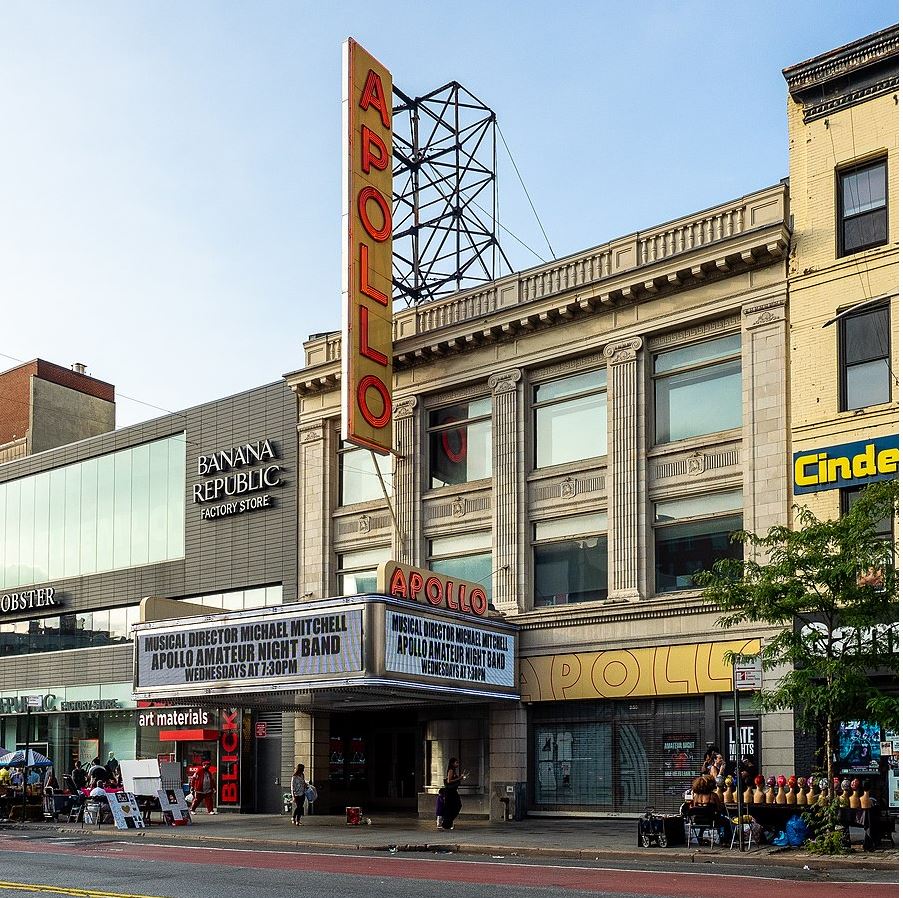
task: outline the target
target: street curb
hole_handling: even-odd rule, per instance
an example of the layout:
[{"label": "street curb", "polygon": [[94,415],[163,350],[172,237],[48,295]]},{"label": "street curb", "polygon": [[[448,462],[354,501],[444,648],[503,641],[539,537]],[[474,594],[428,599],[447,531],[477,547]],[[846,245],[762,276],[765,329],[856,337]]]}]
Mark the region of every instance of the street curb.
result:
[{"label": "street curb", "polygon": [[[198,834],[182,829],[178,834],[151,830],[103,831],[95,829],[45,827],[41,830],[119,840],[127,833],[131,837],[152,837],[172,841],[175,835],[196,841],[240,846],[252,850],[254,846],[264,849],[300,848],[315,850],[397,853],[440,853],[497,856],[557,858],[592,861],[605,860],[636,863],[643,858],[661,863],[673,862],[745,867],[767,865],[800,868],[807,866],[811,871],[824,872],[841,869],[866,870],[899,870],[899,856],[887,857],[864,853],[827,857],[798,852],[789,853],[781,849],[758,849],[749,853],[731,853],[720,850],[684,850],[666,851],[645,849],[625,850],[603,849],[598,850],[455,843],[417,842],[405,843],[363,844],[354,842],[306,841],[302,839],[256,838]],[[15,829],[33,829],[38,828],[18,826]]]}]

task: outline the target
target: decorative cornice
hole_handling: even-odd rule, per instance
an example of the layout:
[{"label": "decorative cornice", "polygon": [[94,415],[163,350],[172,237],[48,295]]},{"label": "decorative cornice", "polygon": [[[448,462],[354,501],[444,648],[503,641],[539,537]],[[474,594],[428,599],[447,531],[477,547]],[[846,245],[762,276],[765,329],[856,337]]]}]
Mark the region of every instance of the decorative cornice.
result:
[{"label": "decorative cornice", "polygon": [[760,302],[743,307],[743,314],[747,316],[769,310],[773,310],[778,308],[785,309],[787,301],[786,296],[781,296],[766,301]]},{"label": "decorative cornice", "polygon": [[511,369],[511,370],[500,372],[489,377],[488,382],[494,396],[505,394],[514,391],[518,382],[522,379],[522,372],[518,369]]},{"label": "decorative cornice", "polygon": [[415,409],[417,405],[417,397],[413,396],[394,400],[393,405],[393,419],[399,420],[413,417]]},{"label": "decorative cornice", "polygon": [[[509,343],[547,328],[569,328],[585,318],[593,328],[612,329],[611,314],[637,304],[683,293],[692,294],[698,287],[733,278],[742,278],[751,271],[774,267],[776,281],[789,245],[787,185],[781,183],[726,203],[638,233],[631,234],[573,256],[514,275],[503,277],[488,285],[416,307],[396,311],[393,316],[395,369],[398,373],[439,360],[485,350],[486,346]],[[339,389],[340,335],[330,334],[304,344],[308,367],[286,375],[287,382],[300,397]],[[424,406],[434,406],[421,397]]]},{"label": "decorative cornice", "polygon": [[298,424],[299,441],[302,443],[311,443],[319,441],[323,441],[326,437],[326,428],[321,424],[314,425],[306,424]]},{"label": "decorative cornice", "polygon": [[899,75],[895,75],[857,90],[851,91],[821,103],[815,104],[806,108],[803,119],[804,124],[819,119],[841,110],[887,94],[893,93],[899,89]]},{"label": "decorative cornice", "polygon": [[891,58],[899,54],[899,27],[895,25],[830,51],[788,67],[782,70],[792,96],[805,88],[824,84],[832,80],[847,76],[852,72],[873,64],[879,60]]},{"label": "decorative cornice", "polygon": [[610,365],[635,361],[638,353],[643,348],[643,340],[639,337],[635,337],[624,340],[617,341],[606,346],[604,350],[604,355]]},{"label": "decorative cornice", "polygon": [[647,340],[647,348],[651,351],[661,349],[676,343],[681,343],[701,337],[738,328],[740,324],[740,316],[736,315],[701,324],[697,326],[655,336]]},{"label": "decorative cornice", "polygon": [[898,90],[899,86],[899,29],[896,25],[787,68],[783,71],[792,99],[803,106],[803,122],[807,123],[846,108]]}]

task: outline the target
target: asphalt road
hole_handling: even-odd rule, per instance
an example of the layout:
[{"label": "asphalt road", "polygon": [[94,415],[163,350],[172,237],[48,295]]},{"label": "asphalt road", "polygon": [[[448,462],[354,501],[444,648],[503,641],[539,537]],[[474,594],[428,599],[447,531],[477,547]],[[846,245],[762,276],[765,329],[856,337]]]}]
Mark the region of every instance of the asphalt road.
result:
[{"label": "asphalt road", "polygon": [[733,898],[755,892],[773,898],[889,898],[898,894],[894,872],[840,871],[831,877],[806,871],[751,868],[743,871],[719,869],[630,869],[601,862],[595,865],[576,861],[555,863],[525,859],[397,854],[361,854],[226,848],[107,840],[20,835],[0,836],[0,898],[40,894],[104,898],[139,896],[146,898],[219,898],[223,896],[322,896],[326,898],[440,898],[537,898],[541,896],[633,898],[646,895],[667,898]]}]

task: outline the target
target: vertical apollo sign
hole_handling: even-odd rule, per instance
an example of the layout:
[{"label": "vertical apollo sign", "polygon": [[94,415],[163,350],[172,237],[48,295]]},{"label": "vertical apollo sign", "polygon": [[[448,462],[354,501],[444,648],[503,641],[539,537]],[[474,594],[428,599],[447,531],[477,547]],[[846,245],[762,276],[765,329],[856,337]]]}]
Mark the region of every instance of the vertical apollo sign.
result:
[{"label": "vertical apollo sign", "polygon": [[342,439],[386,455],[392,449],[392,84],[390,72],[350,37],[343,46],[343,158],[343,344]]}]

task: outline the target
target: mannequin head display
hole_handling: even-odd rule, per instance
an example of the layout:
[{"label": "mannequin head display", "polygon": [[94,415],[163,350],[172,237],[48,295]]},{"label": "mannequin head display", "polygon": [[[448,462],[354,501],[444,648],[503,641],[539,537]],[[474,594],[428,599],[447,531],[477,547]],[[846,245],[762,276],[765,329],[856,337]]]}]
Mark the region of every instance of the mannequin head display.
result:
[{"label": "mannequin head display", "polygon": [[732,775],[727,775],[724,779],[724,784],[725,788],[724,795],[724,801],[728,804],[734,804],[736,801],[736,797],[734,789],[734,781]]},{"label": "mannequin head display", "polygon": [[863,778],[862,783],[862,794],[860,798],[860,807],[865,810],[872,808],[872,801],[870,797],[869,784],[867,780]]},{"label": "mannequin head display", "polygon": [[765,792],[766,800],[766,804],[775,804],[775,794],[777,786],[775,776],[771,775],[766,780],[766,788]]},{"label": "mannequin head display", "polygon": [[[742,794],[743,796],[743,800],[745,804],[752,804],[754,801],[754,794],[753,789],[752,780],[747,779],[747,784],[745,789]],[[740,790],[738,786],[738,793]]]},{"label": "mannequin head display", "polygon": [[860,809],[861,803],[859,789],[860,791],[860,782],[858,778],[854,778],[850,783],[849,802],[849,807],[852,809]]},{"label": "mannequin head display", "polygon": [[787,788],[787,804],[798,804],[798,779],[795,775],[791,775],[788,779]]},{"label": "mannequin head display", "polygon": [[819,788],[820,792],[817,804],[823,807],[827,805],[831,798],[830,783],[827,778],[821,778],[819,781]]},{"label": "mannequin head display", "polygon": [[760,774],[755,776],[754,781],[755,787],[753,793],[753,804],[762,804],[766,803],[766,796],[763,788],[765,783],[764,777]]},{"label": "mannequin head display", "polygon": [[841,782],[840,787],[841,791],[840,798],[840,803],[842,807],[850,807],[850,783],[849,779],[845,778]]},{"label": "mannequin head display", "polygon": [[809,776],[808,783],[807,805],[814,806],[818,804],[819,793],[818,784],[818,778],[814,775]]}]

